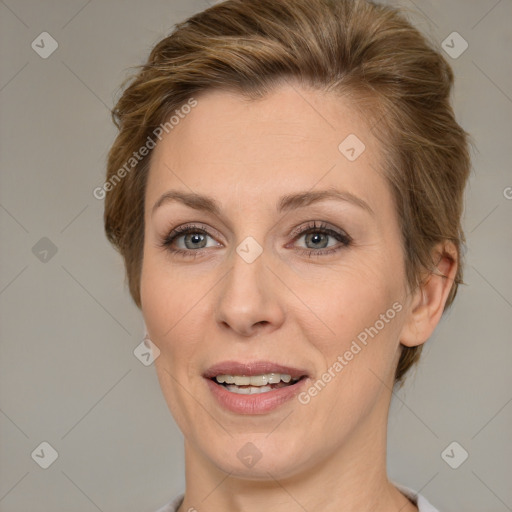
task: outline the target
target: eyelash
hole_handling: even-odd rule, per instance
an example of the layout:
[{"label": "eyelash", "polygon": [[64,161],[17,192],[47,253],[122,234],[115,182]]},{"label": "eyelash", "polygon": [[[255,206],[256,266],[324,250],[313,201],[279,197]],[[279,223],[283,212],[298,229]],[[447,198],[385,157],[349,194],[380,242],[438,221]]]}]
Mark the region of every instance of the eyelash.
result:
[{"label": "eyelash", "polygon": [[[310,223],[304,228],[292,233],[295,237],[294,242],[306,234],[313,233],[319,233],[330,236],[341,242],[341,246],[322,250],[308,249],[296,249],[300,254],[308,257],[317,256],[321,256],[334,253],[351,245],[353,240],[345,232],[339,232],[329,228],[326,224],[322,222],[318,225],[315,221]],[[194,250],[192,249],[185,250],[172,248],[171,245],[177,238],[189,234],[202,234],[210,236],[205,226],[197,225],[185,225],[175,229],[164,238],[160,245],[171,253],[194,258],[201,255],[205,249]]]}]

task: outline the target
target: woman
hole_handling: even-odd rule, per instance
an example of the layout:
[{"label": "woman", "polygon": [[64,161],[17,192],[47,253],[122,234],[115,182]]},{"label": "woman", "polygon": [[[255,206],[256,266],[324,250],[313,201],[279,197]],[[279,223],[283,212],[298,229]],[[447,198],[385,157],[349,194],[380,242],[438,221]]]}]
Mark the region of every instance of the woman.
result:
[{"label": "woman", "polygon": [[186,491],[160,511],[417,511],[435,511],[424,497],[388,479],[386,471],[387,418],[393,385],[400,385],[453,298],[462,279],[461,249],[464,239],[460,221],[469,166],[467,135],[455,121],[449,98],[454,75],[446,62],[396,10],[363,0],[228,0],[190,18],[157,44],[146,63],[130,83],[113,111],[119,133],[110,152],[105,190],[105,225],[107,236],[124,257],[131,295],[143,314],[163,395],[185,438]]}]

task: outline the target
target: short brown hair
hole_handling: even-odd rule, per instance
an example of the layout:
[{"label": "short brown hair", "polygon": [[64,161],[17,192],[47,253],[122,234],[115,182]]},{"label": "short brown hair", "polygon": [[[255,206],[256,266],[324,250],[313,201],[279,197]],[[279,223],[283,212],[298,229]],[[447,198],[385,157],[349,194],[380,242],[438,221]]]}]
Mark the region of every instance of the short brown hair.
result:
[{"label": "short brown hair", "polygon": [[[172,33],[154,47],[147,61],[133,77],[111,113],[119,132],[108,156],[107,178],[112,184],[105,198],[104,224],[107,236],[124,257],[130,293],[140,308],[140,283],[144,236],[144,196],[151,152],[116,181],[112,181],[137,149],[143,146],[158,127],[195,94],[212,89],[230,89],[251,97],[261,97],[283,80],[292,79],[315,88],[350,95],[354,104],[372,120],[371,130],[382,142],[386,176],[392,189],[401,227],[408,285],[413,289],[420,283],[422,274],[435,268],[431,252],[436,243],[450,240],[458,251],[458,270],[444,309],[451,304],[462,281],[462,247],[465,241],[461,225],[464,190],[470,167],[468,136],[456,121],[450,102],[454,74],[443,56],[394,8],[365,0],[228,0],[199,13],[177,25]],[[423,345],[416,347],[403,347],[394,381],[400,382],[407,371],[418,359]]]}]

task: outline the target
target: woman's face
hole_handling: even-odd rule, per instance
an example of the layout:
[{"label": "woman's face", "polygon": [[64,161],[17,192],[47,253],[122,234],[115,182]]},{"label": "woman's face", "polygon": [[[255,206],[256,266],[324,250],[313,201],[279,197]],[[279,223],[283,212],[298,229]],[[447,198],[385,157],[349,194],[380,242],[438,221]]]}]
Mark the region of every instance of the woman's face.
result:
[{"label": "woman's face", "polygon": [[[395,368],[399,357],[399,338],[407,316],[408,301],[399,225],[389,188],[381,173],[379,147],[365,122],[352,109],[347,99],[286,84],[260,100],[250,101],[233,93],[212,90],[196,98],[198,103],[155,147],[147,184],[144,252],[141,282],[142,310],[150,338],[161,352],[155,363],[164,397],[185,437],[187,450],[207,464],[246,478],[286,477],[310,469],[341,451],[383,441]],[[229,386],[213,381],[212,376],[228,375]]]}]

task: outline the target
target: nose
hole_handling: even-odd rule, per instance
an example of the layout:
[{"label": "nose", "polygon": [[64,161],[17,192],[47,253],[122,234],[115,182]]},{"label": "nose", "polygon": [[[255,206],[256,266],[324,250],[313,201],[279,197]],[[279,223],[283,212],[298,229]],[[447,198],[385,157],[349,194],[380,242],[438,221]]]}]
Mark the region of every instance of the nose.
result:
[{"label": "nose", "polygon": [[282,300],[283,286],[272,270],[268,267],[264,251],[255,261],[248,263],[237,252],[233,251],[230,269],[220,285],[217,289],[215,315],[218,325],[225,330],[231,330],[240,336],[249,337],[257,335],[264,332],[268,334],[280,327],[284,321],[285,311]]}]

